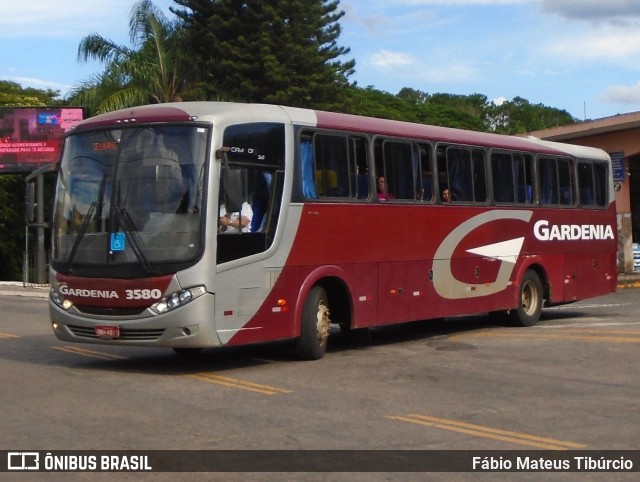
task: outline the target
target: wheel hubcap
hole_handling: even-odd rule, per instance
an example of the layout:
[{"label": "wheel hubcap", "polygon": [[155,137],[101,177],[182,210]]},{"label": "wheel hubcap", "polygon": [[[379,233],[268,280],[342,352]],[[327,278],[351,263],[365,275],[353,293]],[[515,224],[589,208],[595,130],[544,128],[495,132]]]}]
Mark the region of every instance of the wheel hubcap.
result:
[{"label": "wheel hubcap", "polygon": [[535,312],[537,304],[537,292],[531,283],[527,282],[522,289],[522,307],[524,311],[527,315],[531,315]]},{"label": "wheel hubcap", "polygon": [[322,346],[326,344],[329,334],[330,317],[329,316],[330,312],[326,305],[322,302],[318,304],[317,319],[317,340],[320,346]]}]

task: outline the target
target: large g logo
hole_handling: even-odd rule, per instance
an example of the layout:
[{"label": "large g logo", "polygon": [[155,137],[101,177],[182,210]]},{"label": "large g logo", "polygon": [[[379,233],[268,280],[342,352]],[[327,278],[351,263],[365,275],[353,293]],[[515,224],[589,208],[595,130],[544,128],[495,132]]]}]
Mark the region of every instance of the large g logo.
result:
[{"label": "large g logo", "polygon": [[436,251],[433,263],[433,284],[437,293],[444,298],[451,299],[456,299],[485,296],[504,290],[508,286],[510,278],[523,245],[524,236],[470,249],[466,252],[495,259],[501,262],[495,283],[489,286],[485,283],[474,284],[461,281],[455,278],[451,269],[451,262],[452,256],[460,242],[470,233],[479,226],[504,219],[513,219],[528,222],[531,218],[534,211],[508,210],[496,210],[483,213],[473,217],[461,224],[444,239]]}]

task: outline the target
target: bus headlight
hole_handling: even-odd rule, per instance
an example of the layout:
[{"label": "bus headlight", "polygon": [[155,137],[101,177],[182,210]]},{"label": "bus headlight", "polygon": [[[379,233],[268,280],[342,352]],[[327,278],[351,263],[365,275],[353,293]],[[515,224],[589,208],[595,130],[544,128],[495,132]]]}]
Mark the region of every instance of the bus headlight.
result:
[{"label": "bus headlight", "polygon": [[157,314],[162,314],[184,305],[206,293],[206,290],[204,286],[199,286],[197,287],[189,288],[172,294],[165,297],[150,307]]},{"label": "bus headlight", "polygon": [[50,297],[53,302],[58,306],[67,312],[74,304],[68,299],[56,288],[52,288],[50,291]]}]

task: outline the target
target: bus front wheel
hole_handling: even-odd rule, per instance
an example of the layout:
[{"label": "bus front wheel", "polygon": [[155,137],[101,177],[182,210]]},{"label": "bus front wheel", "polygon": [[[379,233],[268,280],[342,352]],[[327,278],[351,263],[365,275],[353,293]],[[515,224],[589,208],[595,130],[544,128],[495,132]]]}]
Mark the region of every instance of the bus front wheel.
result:
[{"label": "bus front wheel", "polygon": [[330,321],[330,314],[328,300],[324,288],[320,286],[314,286],[311,290],[304,305],[302,315],[300,335],[296,340],[295,346],[297,355],[302,359],[307,360],[316,360],[321,358],[325,354],[329,335]]},{"label": "bus front wheel", "polygon": [[511,311],[510,316],[512,324],[516,326],[533,326],[539,321],[543,303],[543,293],[542,284],[539,275],[532,269],[526,271],[521,282],[519,292],[519,303],[517,307]]}]

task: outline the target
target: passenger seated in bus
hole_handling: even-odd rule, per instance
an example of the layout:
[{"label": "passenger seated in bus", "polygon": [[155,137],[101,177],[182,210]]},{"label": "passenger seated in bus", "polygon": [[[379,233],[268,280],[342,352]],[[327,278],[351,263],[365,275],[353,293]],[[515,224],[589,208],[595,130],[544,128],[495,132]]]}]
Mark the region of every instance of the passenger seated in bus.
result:
[{"label": "passenger seated in bus", "polygon": [[251,222],[253,215],[252,208],[248,202],[244,202],[242,205],[242,210],[240,213],[236,212],[230,213],[227,212],[224,204],[220,205],[219,229],[221,233],[225,233],[229,234],[236,233],[246,233],[251,232]]},{"label": "passenger seated in bus", "polygon": [[377,177],[377,192],[378,200],[383,201],[387,201],[395,198],[393,194],[388,192],[385,178],[382,176]]},{"label": "passenger seated in bus", "polygon": [[441,196],[442,201],[445,203],[450,203],[451,201],[451,197],[449,189],[445,187],[442,191]]}]

